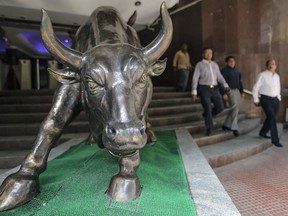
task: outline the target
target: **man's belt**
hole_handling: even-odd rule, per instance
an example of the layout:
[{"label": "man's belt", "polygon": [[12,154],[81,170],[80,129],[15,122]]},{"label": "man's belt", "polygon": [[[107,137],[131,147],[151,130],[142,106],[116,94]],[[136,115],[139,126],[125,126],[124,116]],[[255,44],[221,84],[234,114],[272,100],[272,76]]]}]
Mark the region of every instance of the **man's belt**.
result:
[{"label": "man's belt", "polygon": [[212,89],[216,87],[216,85],[212,85],[212,84],[208,86]]}]

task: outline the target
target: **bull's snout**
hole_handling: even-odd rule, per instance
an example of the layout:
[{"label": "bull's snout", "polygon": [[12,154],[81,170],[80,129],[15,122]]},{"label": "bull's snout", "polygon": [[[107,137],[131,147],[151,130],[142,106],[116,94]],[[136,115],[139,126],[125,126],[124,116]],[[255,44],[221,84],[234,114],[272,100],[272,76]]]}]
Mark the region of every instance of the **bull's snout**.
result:
[{"label": "bull's snout", "polygon": [[[108,149],[113,150],[121,151],[130,150],[136,150],[142,148],[146,144],[147,140],[147,136],[145,132],[145,128],[142,122],[129,122],[127,123],[109,123],[106,127],[104,133],[105,133],[104,140],[104,144]],[[106,138],[108,140],[105,140],[105,136]]]}]

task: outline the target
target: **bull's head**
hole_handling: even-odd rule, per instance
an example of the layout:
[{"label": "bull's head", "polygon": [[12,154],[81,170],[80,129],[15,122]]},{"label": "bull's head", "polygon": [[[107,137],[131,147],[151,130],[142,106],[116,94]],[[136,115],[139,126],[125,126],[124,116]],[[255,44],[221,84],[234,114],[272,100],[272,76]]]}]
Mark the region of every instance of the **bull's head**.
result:
[{"label": "bull's head", "polygon": [[106,44],[97,46],[83,53],[67,48],[55,37],[49,17],[43,9],[41,31],[41,35],[45,45],[51,54],[59,61],[71,69],[66,71],[56,70],[50,71],[56,79],[64,84],[70,84],[81,81],[83,98],[84,104],[89,115],[91,130],[94,136],[101,134],[104,146],[114,153],[121,154],[127,154],[141,148],[146,144],[147,136],[145,131],[146,127],[146,111],[152,96],[152,85],[149,76],[158,76],[163,72],[166,66],[166,60],[162,61],[158,60],[168,47],[172,38],[172,23],[164,1],[161,6],[161,14],[162,26],[159,34],[149,45],[143,48],[139,48],[126,44]]}]

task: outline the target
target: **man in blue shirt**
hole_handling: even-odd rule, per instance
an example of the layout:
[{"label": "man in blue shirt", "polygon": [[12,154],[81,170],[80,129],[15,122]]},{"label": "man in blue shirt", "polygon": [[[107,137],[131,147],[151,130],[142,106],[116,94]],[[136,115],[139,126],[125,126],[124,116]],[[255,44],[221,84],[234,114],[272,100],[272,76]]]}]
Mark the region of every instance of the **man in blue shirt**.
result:
[{"label": "man in blue shirt", "polygon": [[230,110],[222,127],[223,131],[233,131],[234,136],[239,136],[238,125],[238,119],[239,105],[241,101],[241,94],[243,97],[243,87],[241,79],[241,75],[238,69],[235,67],[236,61],[234,56],[228,56],[225,58],[226,66],[226,67],[221,70],[221,73],[230,88],[230,90],[228,94],[228,102],[230,106]]}]

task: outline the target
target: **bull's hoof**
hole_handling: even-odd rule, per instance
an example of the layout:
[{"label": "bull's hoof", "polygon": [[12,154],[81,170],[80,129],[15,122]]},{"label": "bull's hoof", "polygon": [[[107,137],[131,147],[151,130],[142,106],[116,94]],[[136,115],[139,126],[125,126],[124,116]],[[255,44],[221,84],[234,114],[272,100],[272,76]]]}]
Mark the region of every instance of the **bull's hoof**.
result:
[{"label": "bull's hoof", "polygon": [[22,175],[17,173],[9,176],[8,176],[2,184],[0,190],[0,211],[3,211],[12,209],[20,206],[34,198],[40,191],[39,188],[40,188],[38,176],[24,175]]},{"label": "bull's hoof", "polygon": [[139,197],[141,193],[141,188],[139,180],[137,176],[138,175],[126,176],[122,176],[118,174],[114,176],[113,176],[110,182],[110,184],[108,190],[108,194],[110,198],[114,201],[120,202],[131,201]]}]

